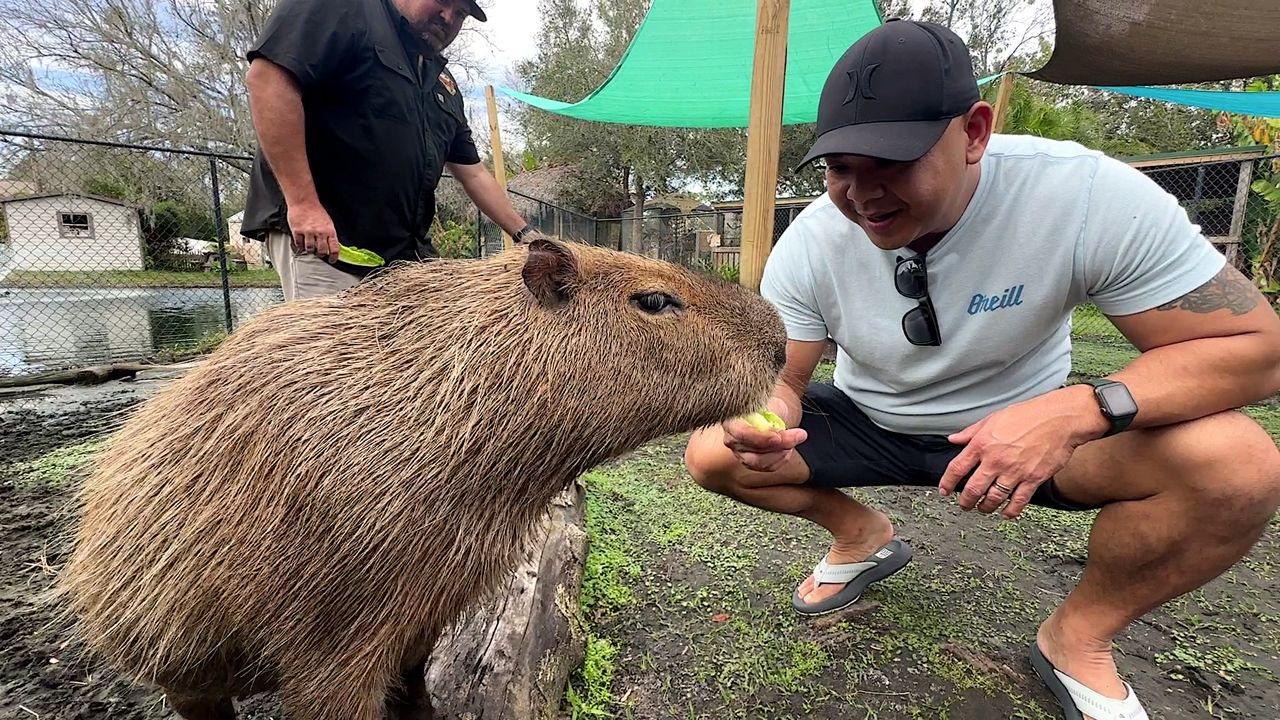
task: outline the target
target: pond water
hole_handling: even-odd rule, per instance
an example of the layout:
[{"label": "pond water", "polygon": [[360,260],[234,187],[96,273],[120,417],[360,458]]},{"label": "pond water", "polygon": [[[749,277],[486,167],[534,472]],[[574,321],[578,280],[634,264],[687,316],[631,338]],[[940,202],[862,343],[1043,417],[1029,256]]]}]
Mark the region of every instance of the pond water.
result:
[{"label": "pond water", "polygon": [[[193,344],[207,335],[226,329],[226,315],[222,288],[114,288],[24,289],[0,289],[0,376],[22,374],[115,361],[144,359],[166,349]],[[283,301],[279,288],[239,288],[230,290],[232,327],[237,328],[259,312]]]}]

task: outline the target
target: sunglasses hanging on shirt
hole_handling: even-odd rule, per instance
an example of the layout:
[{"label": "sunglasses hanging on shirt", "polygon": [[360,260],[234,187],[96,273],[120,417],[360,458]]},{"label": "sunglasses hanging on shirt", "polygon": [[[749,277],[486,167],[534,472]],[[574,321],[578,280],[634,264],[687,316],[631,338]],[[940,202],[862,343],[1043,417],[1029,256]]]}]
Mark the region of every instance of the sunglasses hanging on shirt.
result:
[{"label": "sunglasses hanging on shirt", "polygon": [[935,311],[928,293],[927,272],[924,254],[906,258],[898,257],[894,278],[895,288],[900,295],[917,301],[917,306],[906,313],[902,319],[902,329],[907,340],[916,346],[940,346],[941,339]]}]

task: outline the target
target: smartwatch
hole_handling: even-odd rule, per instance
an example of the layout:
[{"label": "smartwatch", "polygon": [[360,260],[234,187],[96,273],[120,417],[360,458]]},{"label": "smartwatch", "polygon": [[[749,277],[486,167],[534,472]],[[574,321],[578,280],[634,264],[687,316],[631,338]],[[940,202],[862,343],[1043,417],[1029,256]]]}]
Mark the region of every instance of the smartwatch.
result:
[{"label": "smartwatch", "polygon": [[531,224],[527,224],[513,236],[513,243],[517,244],[522,242],[524,237],[535,230]]},{"label": "smartwatch", "polygon": [[1123,431],[1133,420],[1137,413],[1138,408],[1129,390],[1123,383],[1105,378],[1100,378],[1083,381],[1094,387],[1094,393],[1102,413],[1110,421],[1110,427],[1103,437],[1107,437]]}]

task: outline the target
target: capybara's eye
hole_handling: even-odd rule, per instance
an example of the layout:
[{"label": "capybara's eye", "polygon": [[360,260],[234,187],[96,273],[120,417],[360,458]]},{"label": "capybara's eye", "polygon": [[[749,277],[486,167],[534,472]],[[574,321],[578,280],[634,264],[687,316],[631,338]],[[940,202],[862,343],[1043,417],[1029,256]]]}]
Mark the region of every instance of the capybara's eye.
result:
[{"label": "capybara's eye", "polygon": [[639,293],[632,296],[631,303],[644,312],[656,315],[664,311],[682,309],[683,305],[679,300],[665,293],[659,292],[651,292],[647,293]]}]

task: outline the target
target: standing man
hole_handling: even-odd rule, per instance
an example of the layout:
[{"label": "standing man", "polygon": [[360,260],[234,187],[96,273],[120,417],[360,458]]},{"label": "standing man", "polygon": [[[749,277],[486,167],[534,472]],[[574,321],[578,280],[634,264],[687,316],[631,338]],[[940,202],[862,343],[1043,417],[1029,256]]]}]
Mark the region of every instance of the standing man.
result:
[{"label": "standing man", "polygon": [[481,163],[466,119],[462,95],[441,54],[457,37],[467,16],[488,20],[474,0],[281,0],[247,57],[251,64],[246,79],[259,147],[254,163],[241,234],[262,240],[280,277],[286,301],[337,292],[356,283],[367,270],[338,261],[339,244],[375,251],[388,262],[438,257],[428,235],[435,213],[435,190],[446,166],[481,210],[518,241],[527,240],[532,228],[515,212],[504,189]]},{"label": "standing man", "polygon": [[[830,550],[793,594],[796,611],[811,615],[839,610],[856,601],[869,584],[899,571],[912,557],[887,515],[855,501],[838,488],[880,485],[931,486],[966,510],[1016,518],[1028,503],[1067,511],[1098,509],[1081,582],[1042,624],[1028,651],[1032,665],[1059,701],[1068,720],[1141,720],[1146,712],[1114,664],[1112,641],[1141,615],[1218,577],[1248,552],[1280,504],[1280,451],[1262,427],[1234,409],[1280,391],[1280,319],[1253,285],[1228,264],[1171,196],[1136,169],[1074,143],[992,134],[993,109],[980,99],[967,48],[951,31],[933,24],[890,20],[855,43],[832,69],[819,102],[818,137],[805,162],[825,157],[828,192],[805,209],[783,234],[768,260],[761,288],[789,329],[787,365],[768,405],[790,429],[763,433],[738,419],[693,435],[686,453],[687,468],[700,485],[765,510],[796,515],[824,526],[834,538]],[[1129,366],[1095,382],[1064,386],[1071,368],[1071,309],[1093,302],[1142,353]],[[834,384],[810,382],[829,336],[839,347]]]}]

